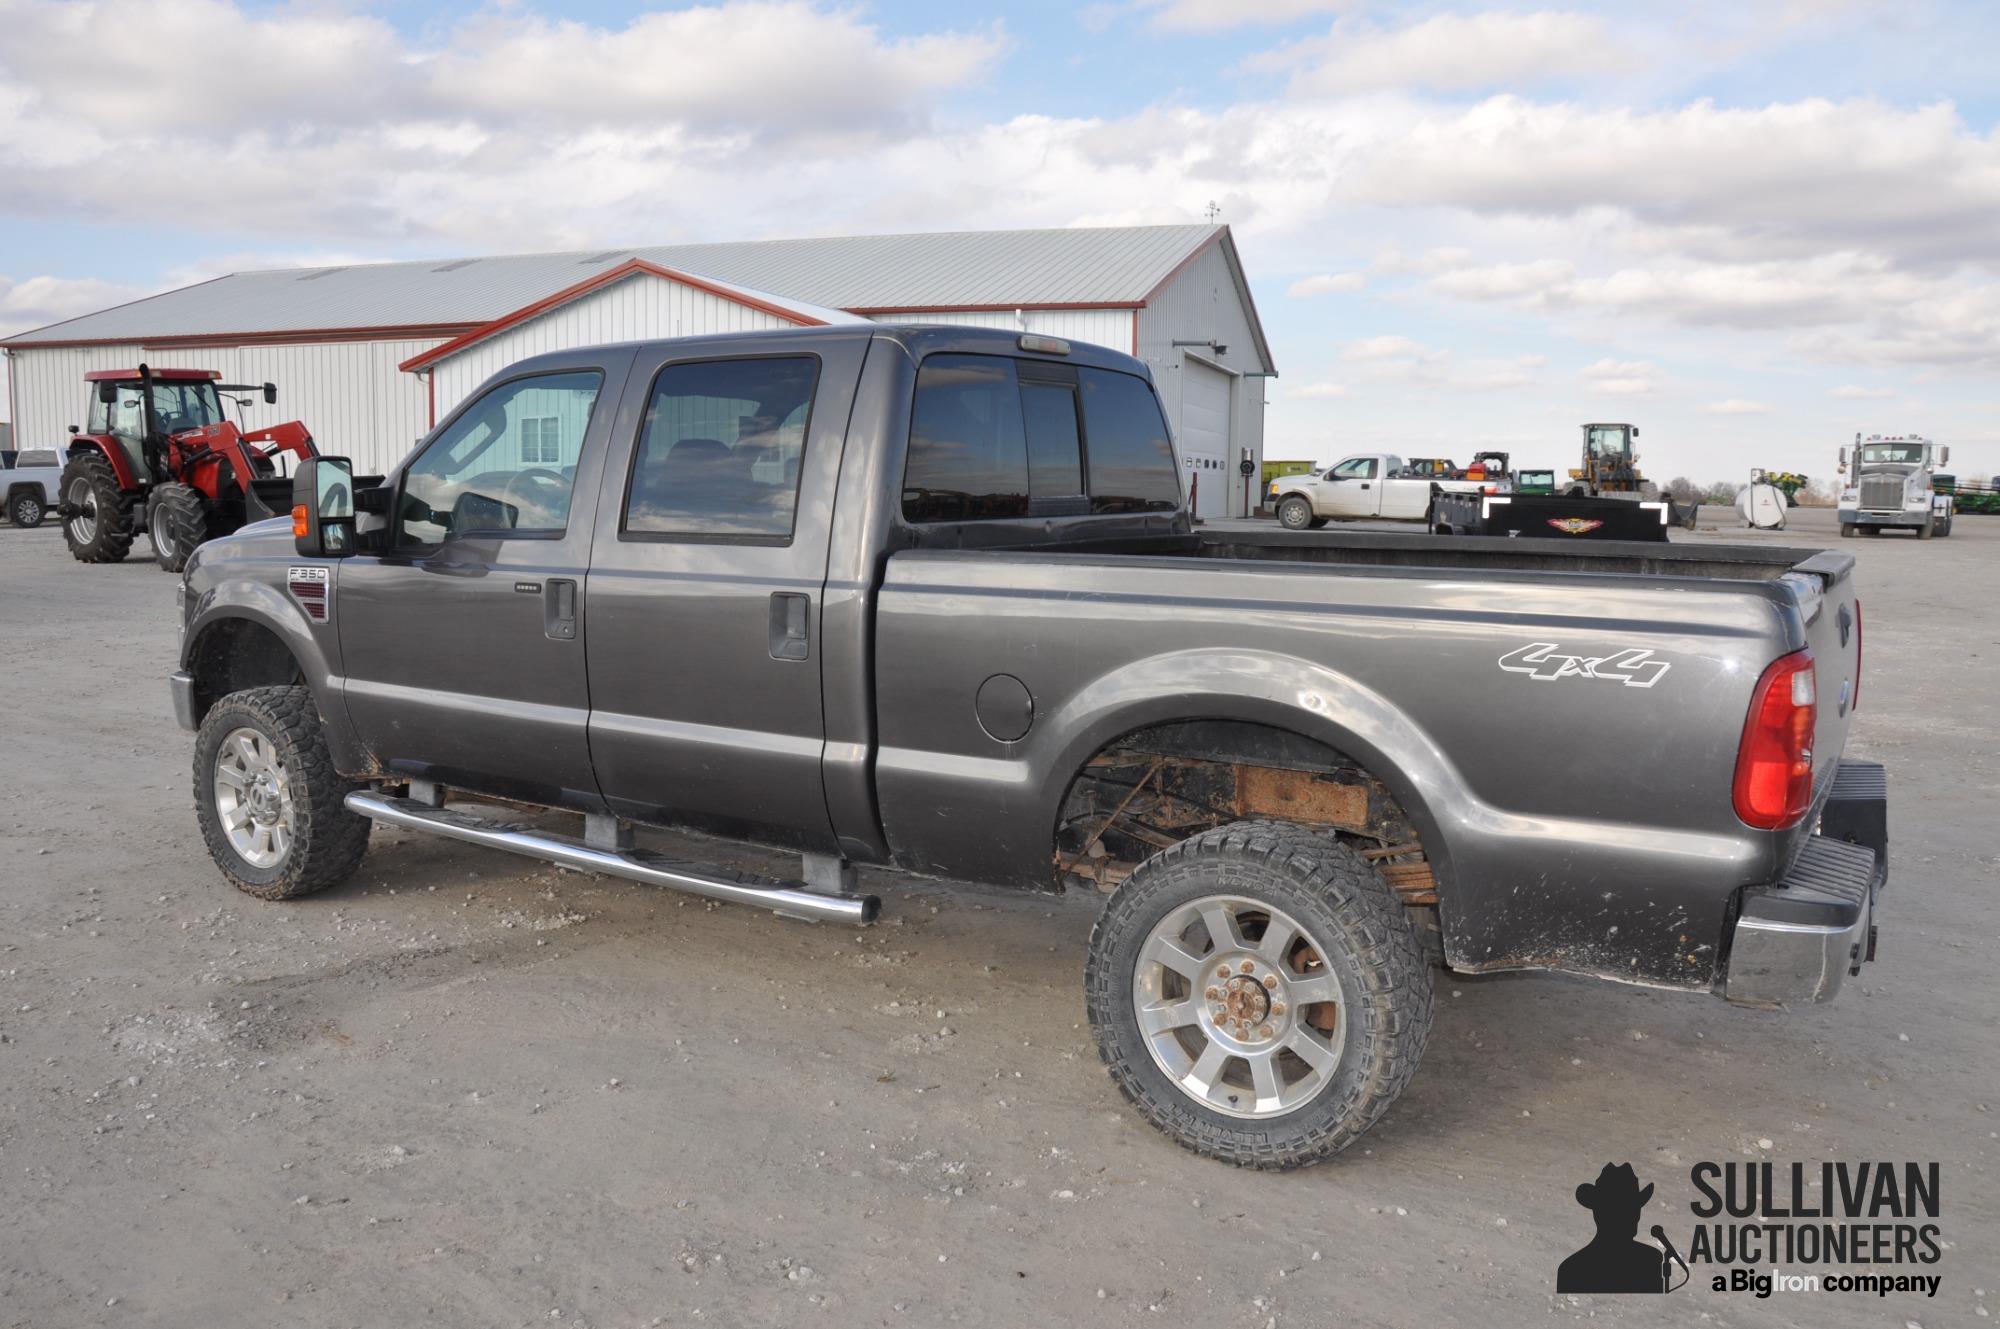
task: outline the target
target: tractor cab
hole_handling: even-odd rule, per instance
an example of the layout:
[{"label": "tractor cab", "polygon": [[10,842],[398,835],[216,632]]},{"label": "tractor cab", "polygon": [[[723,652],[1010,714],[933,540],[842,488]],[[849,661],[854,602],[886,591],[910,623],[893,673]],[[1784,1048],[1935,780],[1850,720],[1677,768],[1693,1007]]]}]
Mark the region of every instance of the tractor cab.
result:
[{"label": "tractor cab", "polygon": [[94,371],[84,376],[93,386],[84,434],[114,440],[134,474],[164,480],[162,445],[171,434],[221,423],[225,418],[216,371],[162,369],[146,371],[120,370]]},{"label": "tractor cab", "polygon": [[1581,468],[1570,470],[1570,493],[1593,496],[1606,493],[1628,493],[1641,491],[1644,485],[1637,469],[1636,440],[1640,431],[1636,426],[1625,423],[1590,423],[1583,426],[1583,451]]}]

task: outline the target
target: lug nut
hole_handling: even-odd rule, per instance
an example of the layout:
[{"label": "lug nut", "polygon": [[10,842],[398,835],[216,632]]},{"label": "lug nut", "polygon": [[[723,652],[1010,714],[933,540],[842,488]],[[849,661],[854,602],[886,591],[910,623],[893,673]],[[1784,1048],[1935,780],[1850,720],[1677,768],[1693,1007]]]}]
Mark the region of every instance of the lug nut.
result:
[{"label": "lug nut", "polygon": [[1253,961],[1246,959],[1241,962],[1239,967],[1240,972],[1247,975],[1253,972],[1255,966]]},{"label": "lug nut", "polygon": [[1260,1039],[1270,1039],[1273,1035],[1273,1027],[1267,1024],[1259,1027],[1257,1034]]},{"label": "lug nut", "polygon": [[1264,976],[1262,980],[1263,986],[1268,989],[1275,990],[1279,981],[1277,976],[1273,974]]},{"label": "lug nut", "polygon": [[1206,989],[1205,994],[1205,998],[1211,1001],[1216,1001],[1220,999],[1222,995],[1221,989],[1215,986],[1211,986]]},{"label": "lug nut", "polygon": [[1226,963],[1217,968],[1217,978],[1228,978],[1232,972]]},{"label": "lug nut", "polygon": [[1282,1016],[1286,1014],[1287,1010],[1287,1004],[1281,1001],[1271,1003],[1270,1012],[1275,1016]]}]

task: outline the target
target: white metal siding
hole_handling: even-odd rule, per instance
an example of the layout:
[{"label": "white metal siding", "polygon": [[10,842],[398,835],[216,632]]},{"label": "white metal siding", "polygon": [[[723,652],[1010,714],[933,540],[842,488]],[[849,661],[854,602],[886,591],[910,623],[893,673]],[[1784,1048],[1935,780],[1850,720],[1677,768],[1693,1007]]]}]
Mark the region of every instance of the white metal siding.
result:
[{"label": "white metal siding", "polygon": [[435,363],[437,416],[440,422],[486,379],[517,361],[550,351],[615,342],[792,327],[794,322],[679,282],[641,272],[579,298]]},{"label": "white metal siding", "polygon": [[238,347],[154,348],[126,345],[17,350],[14,354],[15,411],[22,437],[38,439],[37,446],[64,446],[69,424],[83,424],[88,393],[82,375],[91,370],[135,367],[142,362],[158,367],[214,369],[229,383],[276,383],[278,403],[267,407],[259,397],[242,417],[252,429],[298,418],[306,424],[323,454],[349,456],[359,473],[379,473],[400,459],[426,430],[428,415],[424,384],[398,370],[398,363],[436,344],[432,339]]},{"label": "white metal siding", "polygon": [[1046,310],[1024,309],[1019,316],[1013,311],[890,313],[871,316],[878,322],[962,326],[1016,330],[1094,344],[1130,355],[1133,335],[1133,315],[1131,310]]},{"label": "white metal siding", "polygon": [[[1175,347],[1174,342],[1217,342],[1227,348],[1219,354],[1204,346],[1195,351],[1246,376],[1236,380],[1223,457],[1226,503],[1218,496],[1223,512],[1239,515],[1243,510],[1243,480],[1236,465],[1246,447],[1260,467],[1263,456],[1264,378],[1254,376],[1263,370],[1252,333],[1251,312],[1239,294],[1221,245],[1211,246],[1172,281],[1138,314],[1138,355],[1150,364],[1164,400],[1173,412],[1177,439],[1185,437],[1189,423],[1179,405],[1187,396],[1182,379],[1191,371],[1216,376],[1214,371],[1189,359],[1186,347]],[[1204,472],[1203,491],[1209,489],[1211,472]],[[1208,508],[1206,492],[1202,504],[1205,514]]]}]

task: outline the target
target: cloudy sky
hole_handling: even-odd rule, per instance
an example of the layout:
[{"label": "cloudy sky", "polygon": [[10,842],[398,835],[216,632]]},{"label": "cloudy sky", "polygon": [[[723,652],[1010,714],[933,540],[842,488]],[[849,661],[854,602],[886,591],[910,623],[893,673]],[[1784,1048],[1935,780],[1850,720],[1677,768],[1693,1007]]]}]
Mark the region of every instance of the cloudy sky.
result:
[{"label": "cloudy sky", "polygon": [[1920,431],[1952,444],[1959,472],[2000,473],[2000,6],[1980,0],[1747,0],[1525,8],[1351,0],[1136,0],[999,6],[751,0],[683,8],[621,3],[259,4],[228,0],[0,1],[0,332],[17,331],[221,272],[259,266],[792,235],[1199,220],[1212,201],[1235,230],[1282,375],[1269,385],[1268,455],[1328,459],[1356,449],[1456,455],[1495,445],[1548,465],[1568,464],[1583,420],[1640,422],[1649,474],[1734,479],[1753,463],[1823,474],[1853,432]]}]

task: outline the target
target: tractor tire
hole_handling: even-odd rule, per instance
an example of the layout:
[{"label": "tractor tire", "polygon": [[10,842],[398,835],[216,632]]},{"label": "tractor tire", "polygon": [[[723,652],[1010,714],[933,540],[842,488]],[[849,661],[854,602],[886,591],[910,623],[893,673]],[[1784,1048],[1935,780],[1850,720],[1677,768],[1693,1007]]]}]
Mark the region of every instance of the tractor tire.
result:
[{"label": "tractor tire", "polygon": [[9,520],[18,528],[31,529],[39,526],[45,517],[47,509],[41,493],[37,490],[24,488],[13,495],[8,502],[7,511]]},{"label": "tractor tire", "polygon": [[88,563],[109,563],[122,561],[129,553],[134,537],[130,527],[130,514],[135,496],[122,491],[108,461],[96,451],[83,451],[68,463],[60,478],[60,502],[73,512],[64,519],[63,529],[67,547],[77,561]]},{"label": "tractor tire", "polygon": [[148,530],[157,565],[162,571],[177,574],[183,571],[192,553],[215,533],[212,509],[204,495],[187,485],[174,482],[161,485],[154,492],[149,513]]},{"label": "tractor tire", "polygon": [[1296,531],[1308,529],[1315,522],[1311,501],[1299,495],[1291,495],[1282,500],[1278,506],[1277,515],[1280,525],[1286,529]]},{"label": "tractor tire", "polygon": [[1091,934],[1086,971],[1087,1013],[1103,1062],[1122,1093],[1156,1128],[1195,1154],[1274,1172],[1318,1163],[1348,1147],[1388,1110],[1414,1073],[1430,1031],[1433,990],[1424,948],[1397,895],[1374,866],[1331,834],[1285,823],[1251,820],[1200,834],[1148,858],[1112,895]]},{"label": "tractor tire", "polygon": [[372,822],[346,809],[345,795],[359,786],[335,771],[314,697],[307,687],[294,685],[252,688],[224,696],[207,713],[197,734],[193,768],[193,789],[199,825],[210,855],[227,880],[246,893],[265,900],[291,899],[326,889],[353,875],[365,852]]}]

